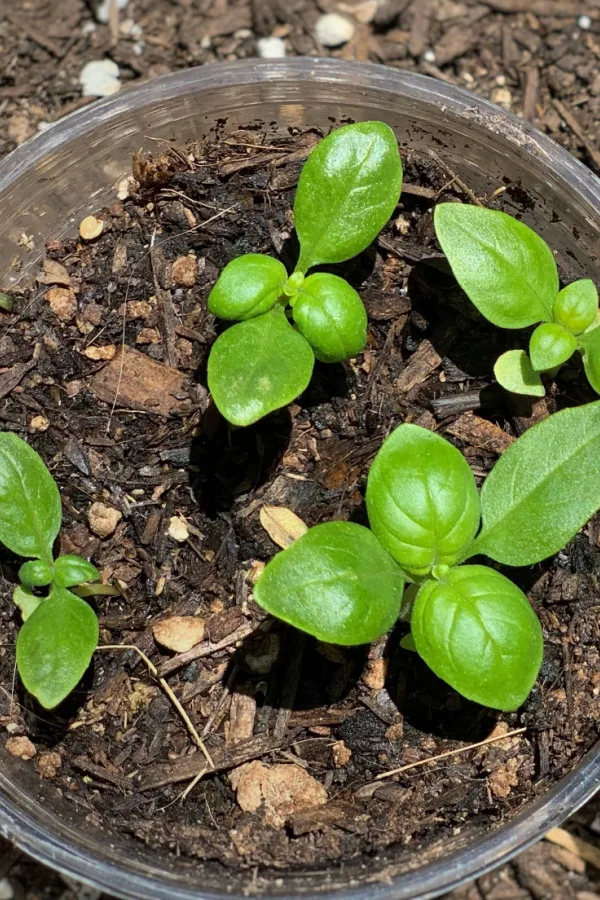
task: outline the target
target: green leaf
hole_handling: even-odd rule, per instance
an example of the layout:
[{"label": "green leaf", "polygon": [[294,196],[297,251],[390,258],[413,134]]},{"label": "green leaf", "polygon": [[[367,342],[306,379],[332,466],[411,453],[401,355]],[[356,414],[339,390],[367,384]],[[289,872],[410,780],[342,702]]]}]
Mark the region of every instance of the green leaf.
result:
[{"label": "green leaf", "polygon": [[51,583],[54,577],[54,567],[42,560],[30,560],[21,566],[18,573],[18,577],[22,584],[33,586],[45,586]]},{"label": "green leaf", "polygon": [[0,436],[0,541],[13,552],[21,556],[40,558],[51,564],[53,543],[59,531],[62,519],[61,499],[55,481],[40,457],[29,445],[15,434],[2,432]]},{"label": "green leaf", "polygon": [[441,203],[434,209],[434,221],[437,238],[459,284],[479,311],[493,324],[506,328],[522,328],[543,320],[552,320],[552,308],[559,286],[557,269],[551,249],[533,230],[505,213],[480,207],[455,203]]},{"label": "green leaf", "polygon": [[24,623],[18,634],[16,652],[18,672],[25,687],[46,709],[52,709],[65,699],[77,685],[87,669],[98,642],[99,630],[97,617],[87,603],[63,588],[54,587],[49,598],[43,601]]},{"label": "green leaf", "polygon": [[593,389],[600,395],[600,327],[596,328],[583,334],[578,337],[578,346],[581,352],[585,371],[588,380]]},{"label": "green leaf", "polygon": [[353,645],[371,642],[387,632],[398,618],[404,585],[402,573],[370,530],[357,524],[346,522],[331,522],[315,526],[269,562],[254,588],[254,598],[259,605],[273,615],[323,641],[343,645]]},{"label": "green leaf", "polygon": [[475,565],[455,567],[440,581],[428,581],[422,587],[417,598],[411,622],[411,630],[418,653],[435,674],[468,699],[485,706],[503,710],[514,710],[524,702],[533,687],[542,661],[543,641],[540,624],[525,595],[507,578],[491,568]]},{"label": "green leaf", "polygon": [[541,397],[545,396],[545,389],[540,376],[533,368],[526,352],[522,350],[512,350],[506,352],[499,357],[494,366],[494,374],[499,384],[506,390],[518,394]]},{"label": "green leaf", "polygon": [[309,344],[288,322],[283,307],[279,306],[262,316],[235,325],[219,336],[212,348],[208,362],[208,384],[215,403],[222,415],[234,425],[247,426],[296,399],[308,387],[314,364],[314,356]]},{"label": "green leaf", "polygon": [[554,321],[576,335],[586,330],[596,319],[598,312],[598,293],[594,283],[589,279],[581,279],[568,285],[558,293],[554,303],[553,312]]},{"label": "green leaf", "polygon": [[230,320],[245,320],[263,314],[273,307],[281,294],[287,278],[286,268],[277,259],[261,254],[246,254],[234,259],[224,268],[209,295],[207,303],[208,309],[213,315]]},{"label": "green leaf", "polygon": [[374,460],[369,473],[366,496],[367,509],[371,527],[384,546],[409,575],[420,577],[429,573],[434,566],[455,564],[476,533],[480,518],[479,497],[474,477],[467,462],[459,451],[443,438],[428,430],[412,424],[402,424],[386,439]]},{"label": "green leaf", "polygon": [[100,573],[96,567],[86,560],[76,555],[62,555],[55,562],[55,583],[60,587],[66,588],[89,582],[99,581],[100,577]]},{"label": "green leaf", "polygon": [[413,634],[409,633],[402,637],[400,641],[400,647],[405,650],[412,652],[418,652],[412,635]]},{"label": "green leaf", "polygon": [[322,273],[315,273],[306,278],[293,304],[293,319],[299,330],[311,345],[318,360],[329,363],[341,362],[360,353],[365,348],[367,337],[367,315],[360,296],[344,279],[332,274]]},{"label": "green leaf", "polygon": [[580,407],[559,411],[528,430],[501,456],[482,487],[481,496],[483,527],[467,555],[482,553],[501,563],[514,566],[531,565],[553,555],[565,546],[600,507],[600,401]]},{"label": "green leaf", "polygon": [[304,272],[316,264],[342,262],[355,256],[369,245],[389,219],[399,200],[402,182],[402,165],[395,136],[390,127],[381,122],[363,122],[338,128],[319,143],[311,153],[301,173],[294,205],[295,222],[301,249],[297,270]]},{"label": "green leaf", "polygon": [[529,350],[531,365],[536,372],[544,372],[555,368],[561,365],[571,357],[577,348],[577,342],[575,336],[560,325],[555,323],[543,323],[536,328],[531,337]]},{"label": "green leaf", "polygon": [[13,590],[13,601],[17,607],[21,610],[22,618],[24,622],[28,619],[43,601],[43,599],[33,594],[30,587],[19,585]]}]

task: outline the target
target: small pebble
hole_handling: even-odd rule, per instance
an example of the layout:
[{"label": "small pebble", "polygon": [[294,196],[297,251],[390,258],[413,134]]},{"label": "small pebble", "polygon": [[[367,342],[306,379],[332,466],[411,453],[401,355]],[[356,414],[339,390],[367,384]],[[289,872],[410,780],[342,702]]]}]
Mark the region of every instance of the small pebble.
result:
[{"label": "small pebble", "polygon": [[79,76],[79,82],[82,87],[82,92],[83,96],[89,96],[102,97],[109,96],[117,92],[121,86],[119,78],[119,68],[117,64],[109,59],[105,59],[88,62],[82,69]]},{"label": "small pebble", "polygon": [[77,301],[73,290],[69,288],[59,287],[53,287],[46,291],[43,298],[48,302],[52,311],[61,322],[66,323],[72,320],[76,314],[77,310]]},{"label": "small pebble", "polygon": [[140,345],[156,344],[161,342],[161,335],[157,328],[142,328],[136,337],[136,343]]},{"label": "small pebble", "polygon": [[189,537],[189,532],[188,527],[184,519],[179,516],[175,516],[170,519],[168,531],[168,535],[174,540],[180,543],[183,543],[187,541]]},{"label": "small pebble", "polygon": [[47,751],[40,755],[36,762],[36,768],[41,777],[50,779],[55,777],[60,769],[62,764],[62,760],[60,754],[55,751]]},{"label": "small pebble", "polygon": [[110,361],[116,356],[116,347],[113,345],[105,345],[103,346],[88,346],[83,352],[88,359],[95,361]]},{"label": "small pebble", "polygon": [[24,736],[17,736],[7,739],[5,746],[7,751],[12,755],[23,760],[31,760],[36,754],[36,747],[28,737]]},{"label": "small pebble", "polygon": [[81,238],[88,241],[93,240],[100,236],[104,228],[104,224],[102,220],[98,219],[94,216],[91,215],[86,217],[80,222],[79,231]]},{"label": "small pebble", "polygon": [[91,506],[88,513],[88,521],[92,532],[102,539],[109,537],[113,534],[122,518],[122,514],[119,510],[108,506],[100,502],[94,502]]},{"label": "small pebble", "polygon": [[436,61],[436,53],[431,49],[427,49],[423,54],[423,61],[434,64]]},{"label": "small pebble", "polygon": [[173,280],[178,286],[185,287],[191,287],[196,283],[197,271],[197,259],[192,256],[180,256],[173,262],[171,272]]},{"label": "small pebble", "polygon": [[332,750],[333,761],[336,768],[340,768],[345,766],[350,762],[352,755],[351,749],[347,747],[343,740],[341,740],[334,743],[331,748]]},{"label": "small pebble", "polygon": [[259,57],[268,59],[271,58],[284,58],[286,55],[286,49],[284,41],[278,37],[265,37],[259,39],[256,44],[257,50]]},{"label": "small pebble", "polygon": [[355,33],[355,25],[348,19],[336,13],[329,13],[321,16],[317,21],[315,28],[316,37],[321,44],[326,47],[336,47],[346,43],[351,40]]},{"label": "small pebble", "polygon": [[0,900],[13,900],[14,896],[14,891],[12,886],[9,880],[5,877],[0,880]]},{"label": "small pebble", "polygon": [[44,415],[39,415],[32,418],[29,424],[29,428],[30,432],[35,433],[39,433],[47,431],[50,425],[49,421]]},{"label": "small pebble", "polygon": [[578,17],[577,22],[578,27],[583,30],[590,30],[592,23],[590,16],[584,14]]},{"label": "small pebble", "polygon": [[506,109],[510,109],[512,105],[512,94],[507,88],[497,88],[491,93],[491,101]]}]

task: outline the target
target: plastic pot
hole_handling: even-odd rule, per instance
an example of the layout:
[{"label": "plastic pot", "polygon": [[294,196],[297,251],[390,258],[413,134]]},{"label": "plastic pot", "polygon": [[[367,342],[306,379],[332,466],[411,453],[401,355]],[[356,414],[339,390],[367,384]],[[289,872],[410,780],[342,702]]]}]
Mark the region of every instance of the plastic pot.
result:
[{"label": "plastic pot", "polygon": [[[524,216],[558,251],[559,260],[600,283],[596,250],[600,243],[600,180],[559,146],[510,114],[463,91],[428,78],[371,65],[307,58],[276,62],[255,60],[193,69],[152,81],[75,113],[18,149],[0,164],[0,288],[27,276],[42,252],[44,241],[74,230],[81,217],[115,198],[114,184],[129,171],[131,151],[157,147],[156,138],[184,141],[206,134],[223,118],[229,128],[259,121],[283,131],[291,126],[330,125],[330,118],[383,119],[394,128],[402,146],[425,152],[433,150],[479,195],[488,195],[509,183],[521,181],[536,204]],[[88,811],[58,795],[56,789],[41,781],[32,768],[1,751],[0,756],[0,832],[38,860],[119,897],[178,900],[196,897],[242,897],[247,890],[286,898],[300,894],[378,900],[433,897],[506,861],[574,812],[594,793],[600,776],[600,750],[592,750],[568,776],[507,823],[475,838],[467,825],[457,836],[420,849],[411,847],[313,872],[225,873],[195,862],[147,851],[140,842],[97,829]],[[18,244],[23,233],[35,240],[32,251]],[[22,260],[22,270],[15,269],[14,258]]]}]

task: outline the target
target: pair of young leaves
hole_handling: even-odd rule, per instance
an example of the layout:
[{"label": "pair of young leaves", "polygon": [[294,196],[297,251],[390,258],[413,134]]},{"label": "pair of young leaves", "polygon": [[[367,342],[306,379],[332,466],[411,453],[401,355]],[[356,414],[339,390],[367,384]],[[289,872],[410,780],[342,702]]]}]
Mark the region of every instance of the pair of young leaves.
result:
[{"label": "pair of young leaves", "polygon": [[[371,530],[346,521],[318,525],[269,562],[255,588],[255,600],[267,611],[326,642],[348,645],[370,642],[388,632],[404,607],[409,609],[413,647],[436,674],[471,701],[502,710],[515,709],[526,699],[538,674],[543,652],[541,627],[524,593],[495,568],[462,564],[479,553],[508,566],[529,566],[557,553],[600,507],[600,401],[583,407],[561,411],[528,430],[501,456],[479,493],[470,467],[458,450],[440,436],[414,425],[402,424],[384,442],[369,471],[366,499]],[[405,593],[406,582],[415,584]]]},{"label": "pair of young leaves", "polygon": [[[343,278],[327,273],[304,274],[315,265],[344,262],[366,249],[387,221],[398,203],[402,181],[402,166],[394,133],[382,122],[363,122],[339,128],[319,143],[311,153],[301,173],[294,205],[295,225],[300,244],[300,258],[290,278],[281,262],[263,254],[249,254],[236,258],[224,268],[208,299],[208,311],[221,318],[240,322],[218,336],[208,359],[208,384],[215,403],[222,415],[234,425],[246,426],[293,401],[309,386],[315,359],[328,363],[340,362],[359,353],[366,344],[367,315],[359,295]],[[292,325],[285,310],[290,305]]]},{"label": "pair of young leaves", "polygon": [[498,382],[510,392],[544,397],[545,389],[539,373],[555,371],[578,350],[582,355],[585,371],[591,386],[600,394],[600,333],[598,313],[598,295],[594,283],[588,279],[577,280],[560,290],[557,267],[551,250],[544,240],[525,224],[502,212],[474,206],[445,202],[436,207],[434,219],[437,238],[459,284],[476,307],[491,323],[506,328],[523,328],[541,322],[530,337],[529,355],[523,350],[509,350],[497,360],[494,370]]},{"label": "pair of young leaves", "polygon": [[[30,559],[19,570],[20,585],[14,589],[13,599],[22,612],[23,624],[17,637],[16,656],[18,670],[24,686],[47,710],[55,707],[71,692],[87,669],[98,641],[98,621],[90,606],[69,589],[99,579],[100,575],[92,564],[77,556],[65,555],[54,560],[53,547],[62,523],[62,505],[57,485],[39,455],[24,441],[15,434],[2,432],[0,436],[0,542],[17,555]],[[32,588],[48,587],[50,595],[45,598],[36,595]]]}]

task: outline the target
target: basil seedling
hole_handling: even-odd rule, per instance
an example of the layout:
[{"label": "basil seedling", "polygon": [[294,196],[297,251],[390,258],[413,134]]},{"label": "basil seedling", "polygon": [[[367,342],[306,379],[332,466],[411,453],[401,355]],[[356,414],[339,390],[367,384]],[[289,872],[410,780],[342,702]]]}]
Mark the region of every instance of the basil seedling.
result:
[{"label": "basil seedling", "polygon": [[341,362],[361,352],[366,345],[367,315],[358,293],[341,277],[324,273],[305,274],[317,264],[343,262],[365,250],[388,220],[399,201],[402,181],[402,166],[395,137],[389,126],[380,122],[366,122],[340,127],[314,148],[301,172],[294,205],[295,224],[300,244],[300,258],[291,276],[279,261],[262,254],[246,254],[231,261],[224,269],[208,297],[208,310],[217,317],[238,322],[217,338],[208,360],[208,384],[216,406],[224,417],[234,425],[247,426],[298,397],[308,387],[315,359],[329,363]]},{"label": "basil seedling", "polygon": [[[0,433],[0,542],[17,555],[31,558],[19,568],[20,585],[15,588],[12,598],[21,611],[23,623],[18,635],[16,650],[17,667],[24,686],[47,710],[55,707],[73,690],[87,669],[98,641],[98,623],[95,613],[86,602],[68,589],[100,578],[98,570],[88,561],[73,555],[60,556],[54,560],[53,545],[61,527],[62,511],[60,495],[54,479],[38,454],[24,441],[14,433]],[[33,592],[33,588],[48,587],[49,595],[45,598]]]},{"label": "basil seedling", "polygon": [[[460,564],[479,553],[505,565],[530,566],[560,551],[600,507],[600,401],[579,408],[562,410],[525,432],[497,461],[478,496],[473,475],[459,452],[441,437],[414,425],[401,425],[386,439],[369,472],[366,500],[371,527],[407,575],[420,585],[412,603],[411,634],[417,651],[436,674],[469,699],[488,706],[510,711],[525,701],[537,677],[543,653],[541,628],[525,595],[502,574],[485,566]],[[482,528],[476,536],[481,514]]]},{"label": "basil seedling", "polygon": [[499,383],[511,392],[541,397],[546,392],[540,374],[553,372],[579,350],[582,356],[587,377],[593,389],[600,393],[600,334],[594,333],[600,324],[598,316],[598,292],[590,279],[577,280],[559,291],[558,274],[552,251],[543,239],[525,224],[502,212],[465,204],[444,203],[435,208],[434,219],[437,238],[459,284],[476,307],[490,322],[504,328],[522,328],[540,323],[531,336],[528,356],[522,351],[507,351],[495,363],[494,372]]}]

